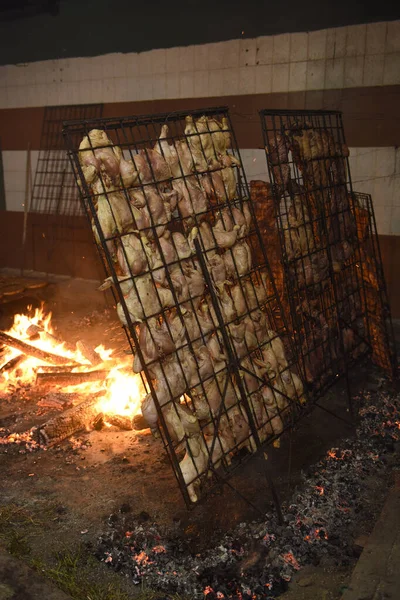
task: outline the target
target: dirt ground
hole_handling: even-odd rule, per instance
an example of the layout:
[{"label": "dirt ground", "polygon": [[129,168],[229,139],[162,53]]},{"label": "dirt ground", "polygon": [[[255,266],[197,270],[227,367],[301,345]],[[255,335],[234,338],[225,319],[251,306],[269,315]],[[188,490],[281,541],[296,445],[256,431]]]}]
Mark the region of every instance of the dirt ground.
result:
[{"label": "dirt ground", "polygon": [[[77,448],[70,441],[47,451],[24,453],[16,446],[0,449],[0,507],[15,506],[33,517],[24,524],[29,546],[28,559],[51,561],[56,553],[65,548],[89,547],[94,544],[109,515],[122,509],[137,514],[143,511],[165,528],[172,526],[192,542],[194,551],[204,548],[221,533],[245,520],[258,518],[259,513],[244,502],[229,488],[215,490],[207,499],[193,511],[187,511],[171,468],[160,441],[148,434],[109,430],[81,434],[78,439],[88,441],[87,449]],[[78,339],[115,348],[121,354],[129,347],[116,316],[111,299],[96,291],[96,283],[66,280],[48,286],[43,293],[47,308],[53,312],[53,324],[67,341],[74,342]],[[299,478],[302,469],[316,461],[340,439],[351,434],[351,427],[316,407],[313,412],[290,437],[283,438],[280,449],[269,449],[267,463],[282,499],[288,498]],[[302,585],[295,582],[285,597],[289,600],[308,598],[331,600],[339,597],[352,568],[334,572],[327,566],[300,573],[299,578],[307,579]],[[45,411],[35,404],[39,397],[33,393],[31,399],[0,400],[0,426],[20,432],[43,422],[57,412]],[[271,508],[271,495],[266,482],[263,463],[253,458],[237,471],[230,483],[247,496],[260,512]],[[349,416],[344,389],[339,385],[324,399],[323,404],[345,418]],[[37,300],[27,298],[16,303],[0,306],[0,329],[10,327],[12,314],[25,311],[26,305]],[[99,563],[94,569],[97,577],[110,578],[105,565]],[[365,374],[353,377],[352,386],[355,394]],[[377,498],[377,510],[382,499]]]}]

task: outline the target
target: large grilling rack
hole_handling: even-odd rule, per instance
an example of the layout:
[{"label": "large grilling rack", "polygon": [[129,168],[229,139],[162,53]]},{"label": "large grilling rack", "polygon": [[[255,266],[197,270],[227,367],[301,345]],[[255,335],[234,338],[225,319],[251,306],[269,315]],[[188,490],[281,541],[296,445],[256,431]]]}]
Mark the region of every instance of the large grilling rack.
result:
[{"label": "large grilling rack", "polygon": [[395,338],[392,321],[389,300],[383,268],[375,217],[371,195],[354,191],[354,204],[358,235],[360,243],[361,258],[366,291],[366,309],[368,316],[372,347],[372,360],[393,379],[397,374],[397,359]]},{"label": "large grilling rack", "polygon": [[[64,133],[85,208],[108,275],[107,283],[114,287],[118,314],[125,327],[134,357],[134,370],[141,373],[147,392],[141,411],[152,429],[160,426],[161,436],[186,503],[190,507],[203,497],[213,482],[226,482],[235,467],[273,442],[303,413],[305,400],[302,383],[261,239],[229,115],[225,107],[147,116],[70,122],[65,124]],[[78,149],[72,142],[78,133],[82,141]],[[278,513],[279,504],[267,471]]]},{"label": "large grilling rack", "polygon": [[[98,118],[102,116],[103,104],[92,104],[90,105],[58,106],[45,107],[43,121],[38,158],[30,203],[30,212],[51,215],[62,215],[66,217],[74,217],[82,214],[82,210],[74,176],[70,163],[66,154],[62,133],[62,124],[65,120]],[[79,144],[78,139],[74,140]]]},{"label": "large grilling rack", "polygon": [[348,159],[349,152],[345,140],[340,112],[316,111],[262,110],[260,114],[281,247],[285,284],[290,308],[292,331],[311,395],[317,399],[343,375],[347,377],[350,368],[370,352],[370,341],[368,315],[365,306],[366,293],[360,247],[354,215],[354,204]]}]

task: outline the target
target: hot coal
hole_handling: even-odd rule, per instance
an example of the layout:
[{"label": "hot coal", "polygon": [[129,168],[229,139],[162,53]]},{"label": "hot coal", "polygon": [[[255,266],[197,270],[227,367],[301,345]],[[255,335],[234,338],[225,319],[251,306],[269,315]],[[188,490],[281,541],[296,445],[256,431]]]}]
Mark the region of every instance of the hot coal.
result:
[{"label": "hot coal", "polygon": [[111,568],[130,577],[134,585],[143,582],[162,594],[183,593],[196,600],[205,597],[209,600],[228,598],[235,600],[261,600],[278,596],[285,590],[294,573],[305,565],[319,565],[330,567],[353,565],[361,550],[355,543],[361,524],[371,523],[375,517],[376,489],[388,490],[392,468],[400,463],[400,394],[392,391],[366,391],[357,398],[360,419],[354,436],[343,440],[339,447],[330,449],[325,457],[302,474],[302,481],[284,507],[284,525],[279,525],[275,512],[266,513],[264,520],[242,523],[230,533],[223,536],[201,554],[194,554],[189,540],[181,536],[177,522],[173,529],[163,530],[152,518],[121,511],[111,516],[99,540],[95,554]]}]

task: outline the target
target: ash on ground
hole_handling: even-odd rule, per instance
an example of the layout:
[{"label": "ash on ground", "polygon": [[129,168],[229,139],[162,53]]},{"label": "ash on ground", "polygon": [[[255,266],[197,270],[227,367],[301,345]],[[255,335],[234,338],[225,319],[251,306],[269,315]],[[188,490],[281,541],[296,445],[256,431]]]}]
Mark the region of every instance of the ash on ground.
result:
[{"label": "ash on ground", "polygon": [[372,487],[381,491],[383,498],[390,484],[392,471],[400,468],[400,394],[386,382],[379,390],[365,391],[354,398],[359,408],[359,421],[354,436],[343,440],[339,447],[330,449],[325,457],[302,474],[302,480],[290,499],[283,505],[284,525],[280,525],[274,512],[266,514],[263,520],[242,523],[228,535],[210,541],[208,550],[195,555],[189,540],[183,538],[178,527],[167,530],[159,527],[146,512],[135,516],[127,505],[122,507],[120,513],[109,516],[105,532],[99,539],[95,554],[111,568],[121,572],[135,584],[143,582],[164,594],[178,592],[194,599],[259,600],[276,597],[287,589],[288,583],[296,571],[307,565],[335,567],[352,565],[358,556],[354,541],[363,523],[374,522],[376,501]]}]

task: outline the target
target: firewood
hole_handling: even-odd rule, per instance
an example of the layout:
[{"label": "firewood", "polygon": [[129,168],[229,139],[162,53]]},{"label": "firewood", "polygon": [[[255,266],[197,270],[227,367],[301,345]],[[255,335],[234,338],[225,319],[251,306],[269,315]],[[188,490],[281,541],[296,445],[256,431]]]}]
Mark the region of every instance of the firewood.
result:
[{"label": "firewood", "polygon": [[133,429],[132,418],[127,416],[119,415],[106,415],[105,418],[106,422],[110,425],[114,426],[122,430],[124,430],[129,431]]},{"label": "firewood", "polygon": [[76,344],[77,351],[80,351],[83,356],[94,366],[96,366],[103,362],[101,358],[97,352],[91,347],[83,341],[79,340]]},{"label": "firewood", "polygon": [[42,350],[9,335],[2,331],[0,331],[0,341],[9,347],[13,348],[27,355],[38,359],[44,362],[56,365],[70,364],[72,362],[70,358],[65,357],[49,352]]},{"label": "firewood", "polygon": [[40,372],[41,373],[61,373],[70,372],[75,368],[79,366],[80,366],[77,362],[76,364],[66,365],[41,365],[37,367],[34,369],[36,373]]},{"label": "firewood", "polygon": [[6,372],[10,371],[10,372],[17,368],[18,365],[26,358],[26,354],[19,354],[11,359],[5,364],[0,368],[0,374],[6,373]]},{"label": "firewood", "polygon": [[74,353],[75,349],[73,344],[66,342],[57,336],[46,331],[41,327],[35,324],[31,324],[27,329],[26,332],[29,337],[33,337],[34,336],[39,335],[42,340],[48,341],[55,344],[63,344],[66,349]]},{"label": "firewood", "polygon": [[93,396],[78,405],[67,410],[63,413],[49,420],[41,426],[39,426],[36,430],[40,443],[48,446],[52,446],[62,441],[81,430],[89,430],[93,428],[97,418],[101,411],[98,407],[98,397]]},{"label": "firewood", "polygon": [[64,387],[74,385],[78,385],[83,383],[104,380],[110,372],[107,370],[94,370],[96,371],[74,372],[50,372],[44,373],[38,372],[36,375],[36,384],[42,386],[48,387],[55,386],[60,386]]}]

